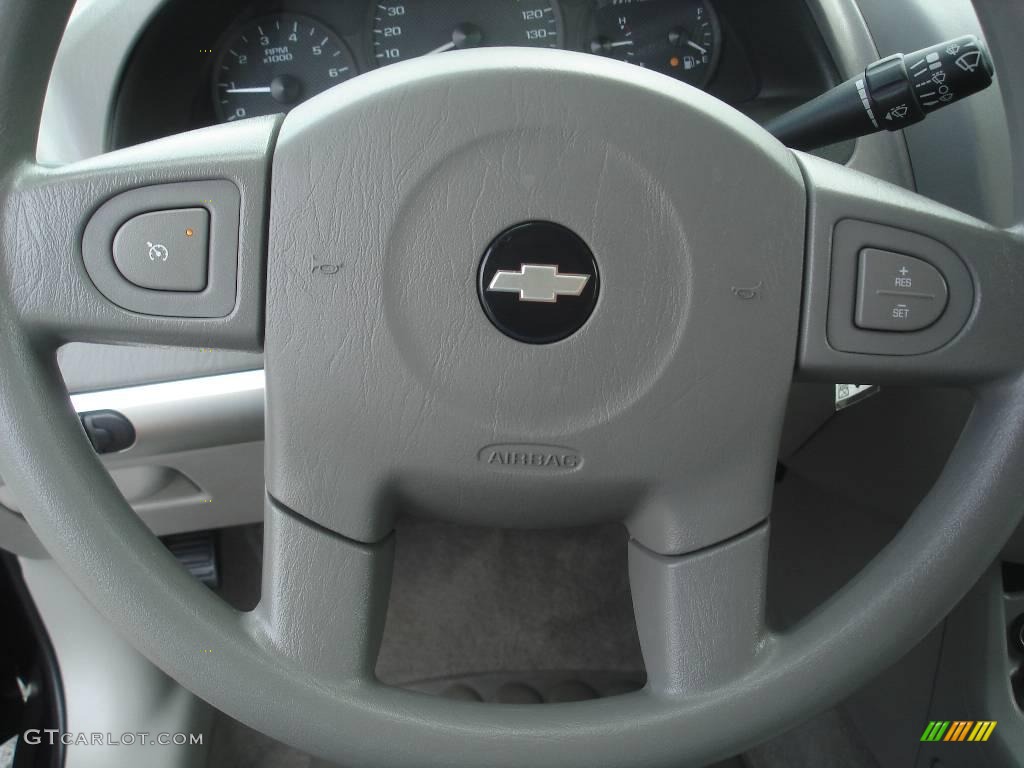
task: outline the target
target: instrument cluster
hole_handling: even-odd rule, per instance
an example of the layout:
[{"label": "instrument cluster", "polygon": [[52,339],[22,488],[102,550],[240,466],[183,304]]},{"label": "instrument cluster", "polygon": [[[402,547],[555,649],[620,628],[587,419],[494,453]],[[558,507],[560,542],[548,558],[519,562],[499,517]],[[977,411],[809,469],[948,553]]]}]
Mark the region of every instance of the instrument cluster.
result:
[{"label": "instrument cluster", "polygon": [[242,11],[215,45],[211,87],[213,107],[219,122],[284,112],[316,94],[372,69],[416,58],[481,47],[504,46],[569,49],[620,60],[663,73],[698,87],[705,87],[715,71],[722,36],[713,4],[707,0],[591,0],[585,3],[551,0],[373,0],[361,11],[351,2],[343,6],[358,17],[339,19],[340,4],[332,13],[316,16],[317,3],[292,3],[287,10],[261,11],[258,5]]},{"label": "instrument cluster", "polygon": [[123,69],[110,125],[109,147],[119,148],[221,122],[286,112],[324,90],[385,66],[413,67],[422,57],[456,55],[459,50],[500,46],[558,49],[621,60],[701,89],[761,122],[823,92],[840,81],[809,5],[817,0],[471,0],[162,0],[159,10],[145,24]]}]

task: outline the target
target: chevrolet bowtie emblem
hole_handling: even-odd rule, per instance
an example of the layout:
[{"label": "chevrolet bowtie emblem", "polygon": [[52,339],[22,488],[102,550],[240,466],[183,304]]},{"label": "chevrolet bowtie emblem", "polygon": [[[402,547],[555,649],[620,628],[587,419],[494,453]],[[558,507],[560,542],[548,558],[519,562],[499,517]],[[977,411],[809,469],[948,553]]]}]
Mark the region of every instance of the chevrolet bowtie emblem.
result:
[{"label": "chevrolet bowtie emblem", "polygon": [[559,296],[580,296],[590,279],[590,275],[578,274],[560,274],[556,265],[523,264],[519,271],[508,271],[500,270],[495,273],[488,287],[488,291],[519,293],[519,301],[551,303],[556,302]]}]

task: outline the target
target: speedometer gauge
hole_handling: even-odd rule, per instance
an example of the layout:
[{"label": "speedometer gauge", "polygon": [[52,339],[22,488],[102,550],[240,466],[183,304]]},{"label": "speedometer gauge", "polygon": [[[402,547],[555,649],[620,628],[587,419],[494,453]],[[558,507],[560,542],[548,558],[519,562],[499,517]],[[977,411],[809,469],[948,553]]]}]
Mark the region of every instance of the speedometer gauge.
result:
[{"label": "speedometer gauge", "polygon": [[220,48],[214,71],[214,98],[218,117],[222,122],[249,117],[286,112],[299,103],[355,75],[356,67],[350,52],[337,35],[315,20],[296,14],[275,14],[253,20],[235,29]]},{"label": "speedometer gauge", "polygon": [[720,36],[718,22],[710,5],[704,0],[596,0],[591,30],[592,34],[586,48],[591,53],[612,57],[669,75],[699,87],[705,86],[712,75],[717,62]]},{"label": "speedometer gauge", "polygon": [[372,5],[372,51],[379,66],[423,55],[484,46],[519,46],[561,48],[561,17],[556,0],[390,0]]}]

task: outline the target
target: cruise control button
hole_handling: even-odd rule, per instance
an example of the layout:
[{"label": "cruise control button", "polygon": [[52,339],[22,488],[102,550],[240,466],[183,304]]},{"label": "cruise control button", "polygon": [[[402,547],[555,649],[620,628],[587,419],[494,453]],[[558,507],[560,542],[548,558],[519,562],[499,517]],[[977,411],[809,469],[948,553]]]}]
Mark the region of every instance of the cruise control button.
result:
[{"label": "cruise control button", "polygon": [[116,234],[113,245],[113,258],[118,269],[127,280],[140,287],[162,291],[197,292],[206,288],[208,278],[210,214],[204,207],[144,213],[127,221]]},{"label": "cruise control button", "polygon": [[903,254],[871,248],[860,251],[859,262],[856,313],[855,322],[859,328],[887,331],[906,332],[920,330],[933,324],[941,317],[948,303],[948,290],[946,281],[938,269],[924,260]]}]

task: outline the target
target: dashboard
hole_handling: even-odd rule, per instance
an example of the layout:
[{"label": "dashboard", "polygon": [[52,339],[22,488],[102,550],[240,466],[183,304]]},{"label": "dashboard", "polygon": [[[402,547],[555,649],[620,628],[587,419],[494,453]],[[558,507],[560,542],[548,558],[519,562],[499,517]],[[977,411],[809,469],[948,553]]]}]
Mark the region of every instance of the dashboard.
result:
[{"label": "dashboard", "polygon": [[742,0],[231,0],[217,4],[202,0],[171,0],[152,18],[140,38],[124,71],[111,128],[109,148],[117,148],[211,124],[288,111],[314,95],[380,67],[470,48],[505,46],[562,49],[621,60],[705,90],[761,121],[812,97],[840,80],[804,0],[775,0],[753,3]]}]

